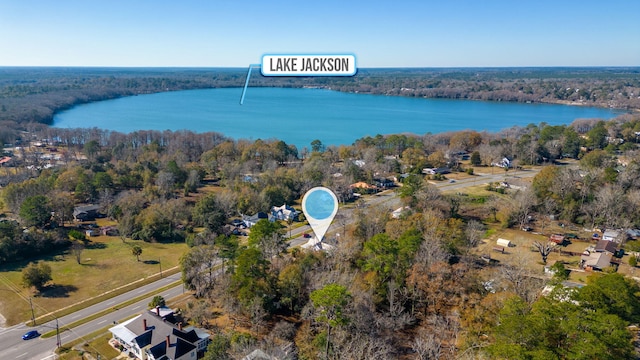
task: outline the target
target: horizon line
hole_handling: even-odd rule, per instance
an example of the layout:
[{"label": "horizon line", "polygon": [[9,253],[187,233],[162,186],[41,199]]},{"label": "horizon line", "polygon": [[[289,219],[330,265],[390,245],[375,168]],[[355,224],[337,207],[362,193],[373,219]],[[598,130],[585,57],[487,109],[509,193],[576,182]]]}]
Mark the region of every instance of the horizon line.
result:
[{"label": "horizon line", "polygon": [[[376,66],[358,67],[358,69],[520,69],[543,68],[635,68],[640,68],[640,65],[512,65],[506,65],[502,66]],[[0,68],[80,68],[89,69],[93,68],[124,69],[245,69],[250,65],[244,66],[132,66],[110,65],[0,65]]]}]

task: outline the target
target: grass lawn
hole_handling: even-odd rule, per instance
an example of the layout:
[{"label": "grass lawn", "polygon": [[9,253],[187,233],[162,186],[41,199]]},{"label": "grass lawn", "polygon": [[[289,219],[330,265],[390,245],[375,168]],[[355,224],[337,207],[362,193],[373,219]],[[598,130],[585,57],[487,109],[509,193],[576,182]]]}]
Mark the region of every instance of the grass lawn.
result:
[{"label": "grass lawn", "polygon": [[77,350],[69,348],[67,351],[61,351],[59,355],[59,360],[81,360],[86,359],[85,354],[91,355],[95,360],[100,353],[101,359],[113,359],[120,355],[120,352],[111,347],[108,342],[112,337],[110,332],[106,331],[100,331],[101,335],[93,337],[91,341],[85,342],[77,341],[73,343],[64,345],[64,348],[72,347],[81,349],[82,350]]},{"label": "grass lawn", "polygon": [[[75,257],[69,253],[64,253],[42,259],[52,267],[53,284],[41,293],[34,296],[32,300],[36,317],[46,314],[86,299],[94,297],[118,287],[159,273],[161,265],[163,271],[178,265],[179,258],[188,249],[185,243],[151,243],[129,240],[124,244],[119,237],[95,236],[81,255],[81,264],[77,263]],[[31,316],[28,299],[31,292],[21,287],[21,271],[28,262],[5,265],[0,270],[0,289],[14,289],[2,291],[0,298],[0,312],[6,319],[6,326],[29,320]],[[132,245],[139,245],[142,249],[139,263],[131,252]],[[16,290],[20,292],[22,297],[15,294]]]}]

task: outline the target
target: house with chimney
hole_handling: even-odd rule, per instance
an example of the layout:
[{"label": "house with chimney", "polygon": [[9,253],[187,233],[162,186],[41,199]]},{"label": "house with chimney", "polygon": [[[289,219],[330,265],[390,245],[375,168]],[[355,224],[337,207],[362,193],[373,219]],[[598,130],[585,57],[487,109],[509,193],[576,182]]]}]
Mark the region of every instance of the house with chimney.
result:
[{"label": "house with chimney", "polygon": [[109,329],[112,334],[111,343],[125,352],[137,359],[144,360],[195,360],[203,356],[209,342],[209,334],[201,329],[190,326],[183,328],[181,323],[175,324],[171,322],[173,318],[173,310],[158,307],[119,324]]}]

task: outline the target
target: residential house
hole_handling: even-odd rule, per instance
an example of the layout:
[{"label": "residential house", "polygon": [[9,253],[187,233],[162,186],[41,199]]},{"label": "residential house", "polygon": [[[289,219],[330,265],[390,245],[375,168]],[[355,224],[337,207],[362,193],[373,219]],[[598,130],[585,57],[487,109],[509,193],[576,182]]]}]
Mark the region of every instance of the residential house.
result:
[{"label": "residential house", "polygon": [[84,205],[75,207],[73,213],[74,220],[79,221],[92,221],[97,218],[103,216],[99,212],[100,205],[95,205],[89,204],[91,205]]},{"label": "residential house", "polygon": [[284,220],[284,221],[297,219],[299,212],[292,207],[284,204],[279,207],[273,206],[271,209],[271,215],[273,219],[280,220]]},{"label": "residential house", "polygon": [[118,236],[119,234],[119,232],[116,226],[105,226],[100,228],[100,234],[104,236]]},{"label": "residential house", "polygon": [[442,167],[438,168],[424,168],[422,171],[423,174],[431,175],[440,174],[447,174],[451,172],[450,168],[446,167]]},{"label": "residential house", "polygon": [[374,179],[375,185],[380,188],[387,189],[395,186],[395,183],[391,180],[384,178],[380,178],[378,179]]},{"label": "residential house", "polygon": [[587,270],[601,270],[609,266],[610,266],[612,258],[612,254],[605,252],[590,252],[592,253],[583,254],[581,257],[581,267]]},{"label": "residential house", "polygon": [[595,249],[596,252],[606,252],[611,254],[615,254],[617,251],[617,243],[613,241],[610,241],[602,239],[597,242]]},{"label": "residential house", "polygon": [[[117,325],[109,329],[112,334],[112,343],[118,346],[122,346],[126,352],[141,360],[195,360],[203,356],[209,341],[209,335],[204,330],[192,327],[183,328],[181,323],[174,324],[167,320],[174,314],[170,309],[165,308],[161,311],[159,307]],[[167,309],[171,314],[165,314]]]},{"label": "residential house", "polygon": [[247,228],[249,228],[256,224],[259,220],[264,219],[268,219],[268,215],[263,212],[259,212],[251,216],[243,215],[242,216],[242,220],[244,224]]},{"label": "residential house", "polygon": [[[378,188],[374,185],[369,184],[363,181],[352,184],[349,185],[350,189],[360,189],[357,191],[367,193],[372,193],[377,192]],[[356,196],[355,194],[354,192],[354,196]]]},{"label": "residential house", "polygon": [[626,235],[628,238],[635,239],[640,238],[640,229],[629,229],[626,231]]},{"label": "residential house", "polygon": [[411,208],[409,206],[405,206],[403,207],[397,208],[396,210],[392,211],[391,216],[392,218],[397,219],[401,218],[403,215],[409,212],[410,212]]},{"label": "residential house", "polygon": [[0,166],[12,166],[13,164],[13,160],[12,158],[7,156],[4,156],[0,158]]},{"label": "residential house", "polygon": [[613,241],[617,243],[621,243],[623,239],[620,231],[616,230],[606,229],[602,237],[603,240],[612,241]]},{"label": "residential house", "polygon": [[99,236],[101,232],[96,229],[89,229],[85,230],[85,232],[86,237],[88,237]]},{"label": "residential house", "polygon": [[509,158],[503,157],[500,161],[493,163],[492,161],[491,166],[495,166],[503,168],[510,168],[511,166],[511,160],[507,159]]}]

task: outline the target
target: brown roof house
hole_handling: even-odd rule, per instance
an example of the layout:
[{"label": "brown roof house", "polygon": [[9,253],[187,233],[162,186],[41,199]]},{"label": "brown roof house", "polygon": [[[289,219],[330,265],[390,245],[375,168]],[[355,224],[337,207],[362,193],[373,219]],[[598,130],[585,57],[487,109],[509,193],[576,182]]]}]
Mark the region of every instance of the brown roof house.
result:
[{"label": "brown roof house", "polygon": [[581,257],[581,267],[587,270],[601,270],[611,265],[612,254],[607,252],[592,252],[587,254],[583,254]]},{"label": "brown roof house", "polygon": [[182,328],[180,323],[176,325],[165,319],[172,318],[173,312],[166,308],[156,308],[108,329],[112,334],[112,340],[123,346],[126,352],[141,360],[195,360],[203,356],[209,341],[209,334],[203,330],[192,327]]},{"label": "brown roof house", "polygon": [[606,252],[611,254],[615,254],[617,251],[617,246],[618,244],[613,241],[603,240],[599,240],[597,244],[596,243],[595,251],[598,252]]}]

